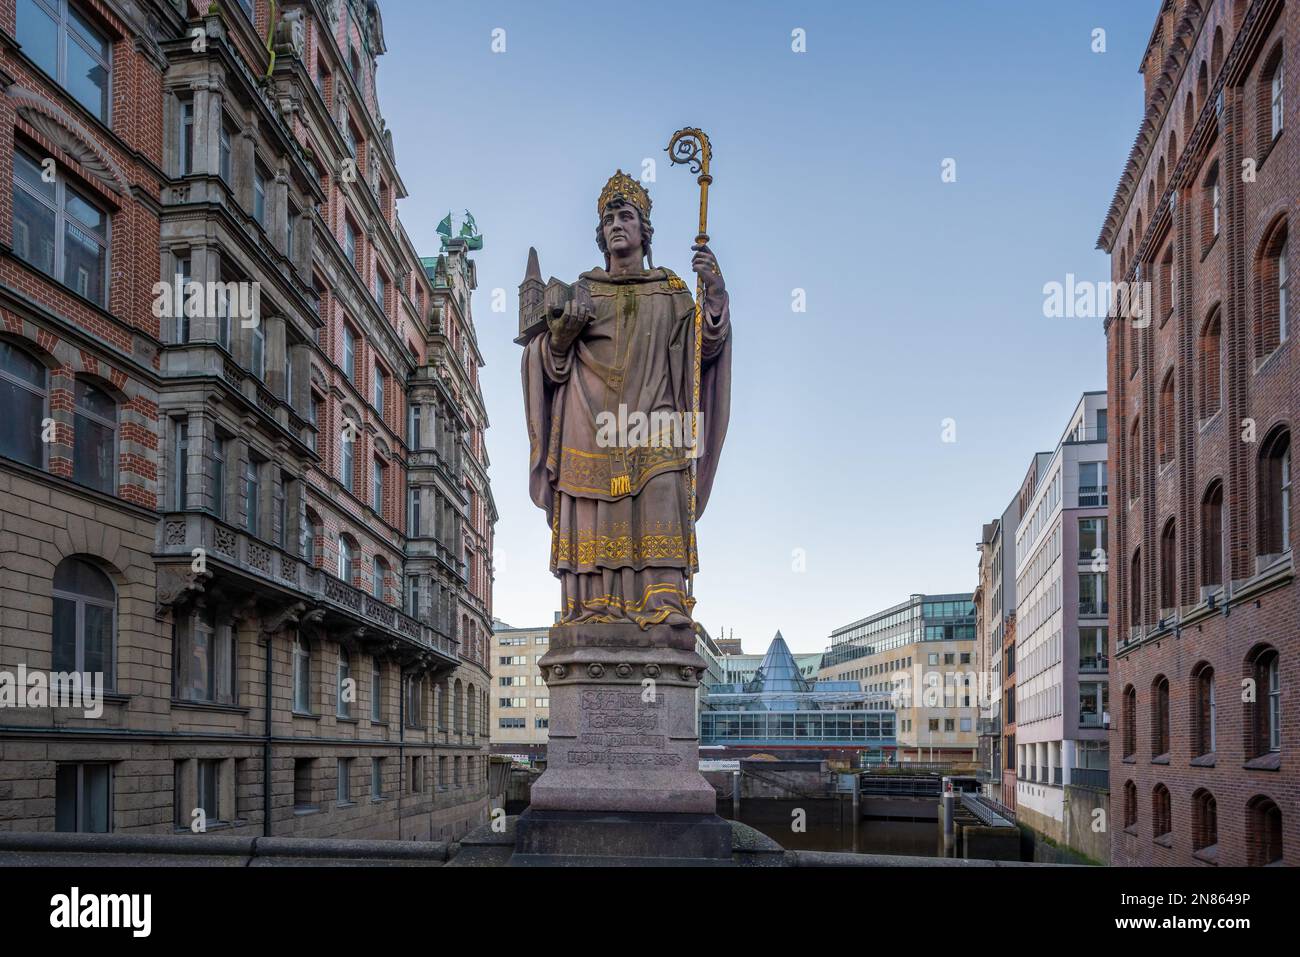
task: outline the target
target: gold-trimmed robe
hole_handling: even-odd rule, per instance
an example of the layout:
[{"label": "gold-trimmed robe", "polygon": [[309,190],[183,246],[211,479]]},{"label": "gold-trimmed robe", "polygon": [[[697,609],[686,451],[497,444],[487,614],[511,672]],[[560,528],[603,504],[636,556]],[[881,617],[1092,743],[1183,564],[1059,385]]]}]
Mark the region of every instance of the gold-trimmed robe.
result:
[{"label": "gold-trimmed robe", "polygon": [[[556,355],[546,331],[526,345],[522,370],[530,448],[530,495],[545,512],[552,531],[550,568],[561,581],[564,622],[634,620],[643,627],[655,622],[691,620],[685,585],[689,568],[699,570],[690,512],[690,429],[694,376],[694,302],[686,283],[665,268],[612,278],[603,268],[583,273],[596,313],[566,355]],[[730,370],[730,307],[724,302],[721,315],[703,317],[696,519],[706,507],[729,418]],[[609,422],[602,412],[627,422],[640,413],[644,422],[677,424],[678,432],[636,447],[600,441],[600,424]]]}]

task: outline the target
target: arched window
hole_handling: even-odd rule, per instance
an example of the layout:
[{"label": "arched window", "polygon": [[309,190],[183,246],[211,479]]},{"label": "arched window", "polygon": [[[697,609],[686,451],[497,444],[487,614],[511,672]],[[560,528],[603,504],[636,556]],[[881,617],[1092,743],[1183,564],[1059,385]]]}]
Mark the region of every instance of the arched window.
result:
[{"label": "arched window", "polygon": [[355,426],[350,424],[349,420],[345,420],[340,443],[340,480],[346,490],[356,494],[354,452],[356,443]]},{"label": "arched window", "polygon": [[1160,757],[1168,754],[1170,750],[1169,699],[1169,680],[1160,674],[1152,683],[1151,720],[1151,753],[1153,758]]},{"label": "arched window", "polygon": [[1125,782],[1123,790],[1124,798],[1123,824],[1125,828],[1136,828],[1138,819],[1137,796],[1136,784],[1131,780]]},{"label": "arched window", "polygon": [[1135,549],[1131,562],[1130,571],[1129,594],[1130,625],[1135,630],[1140,628],[1143,620],[1141,566],[1141,548]]},{"label": "arched window", "polygon": [[293,648],[293,691],[294,711],[303,714],[311,714],[311,653],[309,641],[299,634],[295,638]]},{"label": "arched window", "polygon": [[352,702],[355,698],[355,685],[351,676],[351,661],[349,651],[344,647],[340,646],[339,651],[336,696],[336,713],[338,717],[350,718],[352,713]]},{"label": "arched window", "polygon": [[372,580],[372,594],[378,600],[383,601],[385,597],[385,592],[388,569],[386,561],[381,557],[377,555],[373,558]]},{"label": "arched window", "polygon": [[1192,672],[1190,728],[1192,747],[1192,757],[1215,754],[1216,748],[1216,714],[1214,669],[1207,663],[1202,662]]},{"label": "arched window", "polygon": [[466,709],[462,682],[458,678],[454,684],[454,691],[452,721],[452,730],[457,733],[465,733],[465,713]]},{"label": "arched window", "polygon": [[1191,134],[1195,119],[1194,98],[1192,92],[1190,91],[1186,94],[1184,110],[1184,137],[1190,141]]},{"label": "arched window", "polygon": [[[1157,172],[1157,192],[1159,196],[1163,196],[1165,191],[1167,182],[1166,165],[1165,159],[1162,155],[1158,163]],[[1153,221],[1154,219],[1154,208],[1153,210]]]},{"label": "arched window", "polygon": [[1161,467],[1173,460],[1176,446],[1175,425],[1175,393],[1174,374],[1172,368],[1165,376],[1160,387],[1158,402],[1158,422],[1156,439],[1158,459]]},{"label": "arched window", "polygon": [[1262,446],[1258,472],[1259,501],[1259,555],[1264,556],[1280,555],[1291,549],[1292,497],[1292,480],[1290,438],[1288,428],[1279,428],[1269,434]]},{"label": "arched window", "polygon": [[1127,454],[1128,464],[1128,498],[1131,503],[1141,495],[1141,458],[1140,435],[1140,417],[1135,415],[1129,429]]},{"label": "arched window", "polygon": [[1137,700],[1136,689],[1130,685],[1125,688],[1123,699],[1123,735],[1122,744],[1124,757],[1129,757],[1135,755],[1137,751]]},{"label": "arched window", "polygon": [[1211,72],[1216,78],[1223,65],[1223,56],[1224,40],[1222,26],[1216,28],[1212,44],[1211,59]]},{"label": "arched window", "polygon": [[1222,361],[1221,310],[1216,304],[1205,324],[1198,340],[1198,378],[1200,386],[1200,401],[1199,420],[1205,422],[1221,409],[1222,398],[1221,377]]},{"label": "arched window", "polygon": [[117,468],[116,453],[117,404],[107,393],[88,382],[79,379],[75,381],[74,398],[74,428],[73,479],[79,483],[110,494],[116,491]]},{"label": "arched window", "polygon": [[1162,784],[1157,784],[1154,788],[1152,794],[1152,823],[1153,837],[1158,840],[1170,834],[1172,830],[1171,806],[1170,793],[1167,787]]},{"label": "arched window", "polygon": [[4,341],[0,341],[0,401],[3,405],[4,414],[0,416],[0,454],[36,468],[45,468],[45,451],[47,444],[42,441],[43,423],[47,415],[48,391],[46,368],[28,353]]},{"label": "arched window", "polygon": [[1167,246],[1160,262],[1159,278],[1161,286],[1162,310],[1162,321],[1172,315],[1175,306],[1174,297],[1174,245],[1172,240]]},{"label": "arched window", "polygon": [[438,730],[447,732],[450,728],[450,687],[445,678],[438,684]]},{"label": "arched window", "polygon": [[1193,829],[1192,834],[1192,846],[1194,851],[1214,850],[1218,842],[1217,829],[1217,802],[1209,791],[1202,788],[1194,792],[1192,798]]},{"label": "arched window", "polygon": [[1259,131],[1259,147],[1262,155],[1269,149],[1283,130],[1285,120],[1283,43],[1279,42],[1265,63],[1257,88],[1257,123]]},{"label": "arched window", "polygon": [[1289,336],[1289,250],[1287,222],[1280,219],[1262,246],[1260,255],[1256,263],[1256,288],[1255,357],[1260,359],[1271,354]]},{"label": "arched window", "polygon": [[52,654],[52,672],[102,673],[104,690],[112,690],[115,686],[115,624],[116,594],[112,582],[99,568],[80,558],[66,558],[56,568],[53,581]]},{"label": "arched window", "polygon": [[1175,521],[1172,517],[1166,523],[1161,532],[1160,547],[1160,602],[1161,618],[1167,617],[1166,613],[1176,607],[1178,603],[1176,569],[1177,561],[1176,528]]},{"label": "arched window", "polygon": [[1250,866],[1265,866],[1282,862],[1284,858],[1282,820],[1281,810],[1271,798],[1260,795],[1251,799],[1247,806],[1249,824],[1247,836],[1247,858]]},{"label": "arched window", "polygon": [[1280,659],[1276,649],[1268,645],[1259,645],[1251,651],[1246,660],[1245,675],[1250,681],[1248,687],[1254,694],[1244,695],[1245,752],[1248,759],[1267,758],[1281,751],[1281,702]]},{"label": "arched window", "polygon": [[477,732],[477,708],[476,691],[474,685],[470,684],[467,689],[467,731],[472,735]]},{"label": "arched window", "polygon": [[1198,102],[1203,106],[1209,92],[1208,79],[1208,71],[1206,62],[1202,60],[1198,69],[1197,82],[1197,94]]},{"label": "arched window", "polygon": [[1202,587],[1215,587],[1223,584],[1223,516],[1224,506],[1222,481],[1214,480],[1202,501],[1201,514],[1202,546],[1201,553]]},{"label": "arched window", "polygon": [[1202,183],[1201,226],[1201,242],[1202,252],[1208,249],[1220,232],[1222,217],[1222,195],[1219,164],[1217,160],[1211,165]]},{"label": "arched window", "polygon": [[338,566],[337,571],[338,577],[349,584],[354,584],[354,548],[355,544],[348,535],[344,534],[339,537],[338,554]]}]

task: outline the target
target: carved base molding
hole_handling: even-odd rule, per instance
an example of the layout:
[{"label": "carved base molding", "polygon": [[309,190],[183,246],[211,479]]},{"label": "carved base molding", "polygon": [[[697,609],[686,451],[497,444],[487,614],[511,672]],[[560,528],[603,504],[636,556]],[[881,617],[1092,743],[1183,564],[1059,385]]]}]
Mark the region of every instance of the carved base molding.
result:
[{"label": "carved base molding", "polygon": [[694,651],[694,634],[689,627],[655,626],[643,631],[634,624],[559,625],[550,630],[550,649],[538,664],[549,690],[550,716],[547,769],[531,788],[531,807],[540,811],[645,812],[713,815],[716,807],[715,792],[698,770],[697,689],[707,663]]}]

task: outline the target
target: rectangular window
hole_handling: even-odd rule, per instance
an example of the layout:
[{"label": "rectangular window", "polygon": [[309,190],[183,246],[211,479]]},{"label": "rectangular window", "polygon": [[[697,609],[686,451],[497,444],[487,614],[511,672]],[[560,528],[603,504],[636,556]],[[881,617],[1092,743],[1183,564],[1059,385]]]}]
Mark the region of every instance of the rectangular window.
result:
[{"label": "rectangular window", "polygon": [[56,771],[56,832],[108,833],[111,829],[111,773],[109,764],[58,764]]},{"label": "rectangular window", "polygon": [[197,806],[203,810],[205,820],[208,825],[222,820],[220,802],[221,784],[221,760],[198,760],[197,765]]},{"label": "rectangular window", "polygon": [[16,34],[24,52],[45,72],[68,91],[76,100],[101,122],[110,124],[111,47],[107,35],[98,29],[67,0],[17,0]]},{"label": "rectangular window", "polygon": [[372,800],[379,800],[383,798],[383,786],[384,758],[374,757],[371,763],[371,796]]},{"label": "rectangular window", "polygon": [[355,352],[355,335],[349,325],[345,324],[343,328],[343,370],[346,377],[352,382],[356,383]]},{"label": "rectangular window", "polygon": [[410,781],[410,793],[421,793],[424,788],[424,765],[422,757],[411,757]]},{"label": "rectangular window", "polygon": [[409,409],[408,416],[408,445],[413,451],[422,448],[421,435],[422,406],[413,404]]},{"label": "rectangular window", "polygon": [[1279,342],[1285,342],[1288,336],[1288,302],[1289,254],[1289,238],[1283,245],[1278,255],[1278,274]]},{"label": "rectangular window", "polygon": [[374,388],[373,403],[375,408],[382,416],[385,408],[384,402],[385,398],[385,384],[386,378],[381,367],[376,365],[374,372]]},{"label": "rectangular window", "polygon": [[232,182],[231,159],[231,130],[229,124],[223,116],[219,132],[219,177],[229,186]]},{"label": "rectangular window", "polygon": [[374,659],[372,665],[371,706],[371,722],[380,723],[383,719],[383,677],[382,666],[378,659]]},{"label": "rectangular window", "polygon": [[376,270],[375,298],[381,312],[386,312],[387,281],[382,271]]},{"label": "rectangular window", "polygon": [[373,477],[372,504],[375,511],[381,515],[383,514],[383,499],[384,477],[385,470],[383,465],[380,461],[376,460],[373,465]]},{"label": "rectangular window", "polygon": [[209,489],[213,512],[218,518],[224,518],[225,512],[224,506],[225,464],[227,456],[228,440],[217,435],[213,445],[210,469],[210,478]]},{"label": "rectangular window", "polygon": [[173,694],[180,700],[234,705],[236,698],[236,675],[237,659],[234,628],[228,623],[218,624],[214,612],[204,609],[182,617],[173,624]]},{"label": "rectangular window", "polygon": [[953,732],[955,729],[955,723],[954,719],[948,718],[944,720],[944,732]]},{"label": "rectangular window", "polygon": [[188,424],[187,420],[175,419],[173,423],[173,495],[174,507],[178,510],[184,510],[188,507],[187,484],[188,451],[189,447]]},{"label": "rectangular window", "polygon": [[408,536],[418,538],[421,534],[421,508],[422,490],[417,487],[410,489],[409,495],[408,522]]},{"label": "rectangular window", "polygon": [[292,261],[295,255],[294,232],[300,214],[298,208],[290,201],[287,206],[285,222],[285,256]]},{"label": "rectangular window", "polygon": [[251,352],[250,359],[252,372],[260,380],[265,381],[266,370],[265,365],[265,331],[260,322],[251,329]]},{"label": "rectangular window", "polygon": [[1277,137],[1283,131],[1284,125],[1284,61],[1279,61],[1272,79],[1271,92],[1271,121],[1273,138]]},{"label": "rectangular window", "polygon": [[1080,507],[1099,507],[1108,505],[1107,466],[1105,462],[1080,463],[1079,472],[1078,503]]},{"label": "rectangular window", "polygon": [[350,218],[345,217],[345,235],[344,250],[350,262],[355,266],[357,262],[357,234]]},{"label": "rectangular window", "polygon": [[346,433],[341,444],[341,480],[344,487],[355,494],[354,471],[354,464],[353,457],[354,443]]},{"label": "rectangular window", "polygon": [[270,177],[263,166],[259,163],[255,163],[253,181],[253,216],[263,229],[267,228],[267,190]]},{"label": "rectangular window", "polygon": [[337,804],[341,806],[352,804],[351,778],[353,758],[339,758],[337,772]]},{"label": "rectangular window", "polygon": [[102,306],[107,300],[108,254],[110,244],[108,215],[102,208],[77,190],[65,175],[46,183],[41,162],[22,151],[15,151],[13,169],[13,247],[17,256],[84,297]]},{"label": "rectangular window", "polygon": [[315,796],[313,782],[313,759],[307,758],[299,758],[294,760],[294,803],[296,811],[316,810],[316,806],[314,802]]},{"label": "rectangular window", "polygon": [[175,342],[179,344],[189,343],[191,334],[190,323],[190,310],[187,304],[188,295],[191,278],[191,261],[189,256],[177,259],[174,281],[177,286],[173,292],[173,303],[179,301],[181,308],[176,310]]},{"label": "rectangular window", "polygon": [[73,479],[79,483],[109,494],[115,493],[117,476],[117,453],[116,440],[117,410],[115,402],[106,392],[78,378],[74,388]]},{"label": "rectangular window", "polygon": [[179,103],[178,170],[181,176],[190,175],[193,171],[194,145],[194,104],[192,100],[184,100]]},{"label": "rectangular window", "polygon": [[244,483],[245,487],[246,530],[255,535],[259,534],[260,524],[259,508],[260,504],[260,477],[261,463],[250,456],[245,467]]}]

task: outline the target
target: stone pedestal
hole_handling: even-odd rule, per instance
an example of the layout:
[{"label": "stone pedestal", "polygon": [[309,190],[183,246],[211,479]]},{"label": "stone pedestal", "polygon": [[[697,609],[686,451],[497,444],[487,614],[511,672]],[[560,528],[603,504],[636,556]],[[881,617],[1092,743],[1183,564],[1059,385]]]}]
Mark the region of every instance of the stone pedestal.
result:
[{"label": "stone pedestal", "polygon": [[695,636],[692,627],[663,625],[644,630],[631,623],[554,626],[550,632],[550,648],[538,664],[549,689],[550,717],[546,770],[532,786],[530,806],[534,811],[715,815],[715,792],[698,770],[697,689],[707,663],[695,652]]}]

